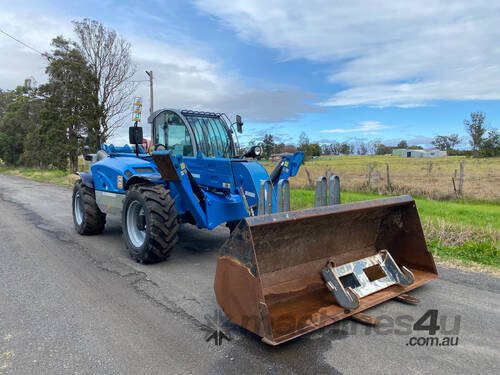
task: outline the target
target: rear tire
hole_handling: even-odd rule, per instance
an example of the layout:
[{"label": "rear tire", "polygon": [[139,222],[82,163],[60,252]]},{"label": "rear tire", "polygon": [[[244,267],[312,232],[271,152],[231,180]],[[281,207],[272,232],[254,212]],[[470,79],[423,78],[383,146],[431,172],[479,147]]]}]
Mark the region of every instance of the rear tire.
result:
[{"label": "rear tire", "polygon": [[141,184],[136,184],[128,189],[124,202],[122,216],[122,227],[124,240],[130,253],[131,257],[140,263],[153,263],[163,261],[168,257],[178,241],[178,233],[179,226],[177,217],[177,213],[174,206],[174,199],[170,198],[169,190],[164,189],[163,185]]},{"label": "rear tire", "polygon": [[75,229],[80,235],[93,235],[102,233],[104,229],[106,220],[106,214],[102,213],[97,205],[95,197],[94,189],[88,187],[84,185],[80,179],[74,185],[72,201],[72,210]]}]

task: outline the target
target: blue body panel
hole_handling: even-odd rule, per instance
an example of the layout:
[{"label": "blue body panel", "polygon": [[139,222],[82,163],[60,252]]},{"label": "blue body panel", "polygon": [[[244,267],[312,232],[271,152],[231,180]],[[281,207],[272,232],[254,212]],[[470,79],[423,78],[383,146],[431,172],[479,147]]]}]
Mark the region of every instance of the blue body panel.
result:
[{"label": "blue body panel", "polygon": [[269,179],[269,176],[265,168],[260,164],[256,162],[248,162],[244,160],[233,160],[232,164],[234,176],[238,190],[240,186],[242,187],[249,206],[254,208],[254,212],[257,213],[258,200],[260,184],[260,181]]},{"label": "blue body panel", "polygon": [[226,191],[235,193],[235,183],[230,159],[218,158],[205,158],[200,155],[196,157],[183,157],[183,161],[194,178],[199,185],[219,189]]},{"label": "blue body panel", "polygon": [[[159,174],[156,165],[150,157],[144,158],[139,158],[134,154],[122,153],[120,154],[112,155],[92,165],[91,170],[95,189],[101,191],[105,191],[124,194],[126,185],[128,178],[134,175],[144,175]],[[133,168],[144,168],[148,167],[152,169],[152,173],[137,173]],[[119,177],[123,179],[122,187],[118,187]]]}]

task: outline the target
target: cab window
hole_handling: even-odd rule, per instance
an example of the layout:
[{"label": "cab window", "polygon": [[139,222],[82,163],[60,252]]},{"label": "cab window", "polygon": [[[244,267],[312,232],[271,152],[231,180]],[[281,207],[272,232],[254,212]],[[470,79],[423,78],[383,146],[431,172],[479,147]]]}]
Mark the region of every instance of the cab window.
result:
[{"label": "cab window", "polygon": [[200,116],[194,115],[187,115],[186,117],[192,128],[196,139],[198,149],[202,151],[205,157],[215,157],[218,155],[225,158],[229,158],[234,157],[233,153],[233,149],[230,136],[219,118],[215,117]]},{"label": "cab window", "polygon": [[163,146],[173,154],[180,154],[184,156],[193,156],[193,148],[189,132],[187,128],[180,117],[175,112],[166,111],[155,118],[154,123],[154,143],[157,148],[161,145]]}]

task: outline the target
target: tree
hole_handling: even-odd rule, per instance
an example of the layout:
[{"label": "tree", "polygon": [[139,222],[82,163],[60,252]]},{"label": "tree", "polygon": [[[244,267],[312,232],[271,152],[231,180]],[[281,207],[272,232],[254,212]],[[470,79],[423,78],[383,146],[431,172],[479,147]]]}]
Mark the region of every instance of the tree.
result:
[{"label": "tree", "polygon": [[460,142],[461,140],[458,134],[452,134],[448,136],[449,149],[447,150],[449,151],[453,150]]},{"label": "tree", "polygon": [[332,154],[332,150],[329,144],[321,144],[321,150],[322,154],[326,155],[330,155]]},{"label": "tree", "polygon": [[471,138],[470,143],[472,147],[474,157],[479,157],[479,150],[484,140],[484,136],[487,131],[484,123],[485,119],[484,113],[480,112],[472,112],[471,115],[471,120],[464,120],[465,127]]},{"label": "tree", "polygon": [[[101,112],[99,107],[96,89],[97,81],[93,73],[88,67],[84,57],[74,45],[60,36],[52,40],[54,51],[46,70],[50,81],[39,89],[46,97],[44,106],[41,112],[41,125],[37,132],[33,133],[26,141],[30,146],[26,148],[25,160],[37,160],[44,167],[54,167],[58,169],[67,169],[69,156],[70,171],[76,171],[78,167],[79,143],[78,141],[85,133],[95,137],[99,126],[98,120]],[[36,153],[39,148],[43,149],[43,154],[40,158]],[[35,150],[34,145],[39,145]]]},{"label": "tree", "polygon": [[486,139],[484,139],[481,145],[479,152],[481,157],[487,157],[500,156],[500,135],[497,129],[493,130],[490,130]]},{"label": "tree", "polygon": [[341,147],[340,143],[336,142],[333,142],[330,146],[331,150],[333,155],[340,155],[341,153]]},{"label": "tree", "polygon": [[269,159],[273,153],[275,148],[275,145],[272,134],[266,134],[264,137],[263,142],[262,149],[263,147],[262,154],[264,159]]},{"label": "tree", "polygon": [[15,92],[14,90],[10,91],[5,91],[1,89],[0,90],[0,121],[5,116],[8,104],[9,104],[14,100],[15,96]]},{"label": "tree", "polygon": [[312,149],[310,146],[310,142],[305,132],[301,132],[300,136],[299,137],[298,151],[300,151],[304,152],[304,160],[310,160],[313,155]]},{"label": "tree", "polygon": [[24,143],[26,136],[40,125],[40,113],[42,102],[38,95],[38,88],[33,86],[31,80],[26,79],[23,86],[19,86],[9,94],[8,104],[5,109],[5,115],[2,117],[0,127],[0,158],[6,163],[12,165],[17,165],[21,163],[21,157],[24,151]]},{"label": "tree", "polygon": [[301,134],[299,136],[299,143],[298,141],[299,148],[309,145],[310,141],[305,132],[301,132]]},{"label": "tree", "polygon": [[368,154],[376,154],[377,149],[381,142],[380,140],[375,140],[373,141],[369,141],[367,144]]},{"label": "tree", "polygon": [[379,142],[376,145],[376,154],[378,155],[382,155],[391,154],[394,148],[395,147],[386,146],[383,144]]},{"label": "tree", "polygon": [[344,142],[340,146],[340,154],[344,155],[348,155],[352,153],[352,146]]},{"label": "tree", "polygon": [[308,151],[310,154],[310,155],[314,157],[321,156],[322,152],[321,147],[318,143],[311,143],[310,145],[309,143]]},{"label": "tree", "polygon": [[408,148],[408,144],[406,140],[402,140],[398,143],[397,148],[404,149]]},{"label": "tree", "polygon": [[102,110],[99,117],[99,136],[94,145],[99,147],[99,143],[105,141],[122,123],[125,117],[129,115],[131,102],[130,98],[137,85],[130,80],[137,70],[132,62],[130,51],[130,44],[113,30],[105,27],[99,22],[85,18],[81,21],[73,21],[74,31],[78,39],[78,48],[88,64],[97,81],[96,92],[98,103]]},{"label": "tree", "polygon": [[282,154],[284,152],[285,148],[285,144],[283,143],[278,143],[280,144],[275,144],[274,153],[275,154]]},{"label": "tree", "polygon": [[356,145],[357,149],[357,153],[360,155],[366,155],[368,152],[368,147],[365,142],[361,141],[358,141]]},{"label": "tree", "polygon": [[436,136],[432,142],[432,144],[440,150],[443,151],[451,151],[456,145],[460,143],[460,140],[458,134],[452,134],[448,136],[442,136],[440,135]]}]

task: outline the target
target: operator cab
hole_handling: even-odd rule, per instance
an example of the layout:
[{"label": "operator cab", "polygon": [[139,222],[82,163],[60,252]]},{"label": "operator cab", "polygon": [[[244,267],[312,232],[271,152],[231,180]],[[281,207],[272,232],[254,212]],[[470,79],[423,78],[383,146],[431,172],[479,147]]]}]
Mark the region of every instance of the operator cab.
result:
[{"label": "operator cab", "polygon": [[[204,157],[209,158],[233,158],[237,157],[239,147],[235,143],[232,136],[234,132],[224,119],[225,115],[216,113],[191,111],[185,110],[164,109],[153,112],[148,118],[148,122],[152,124],[152,141],[155,150],[167,150],[174,154],[190,157],[196,156],[201,152]],[[238,131],[241,130],[241,117],[237,116]]]}]

